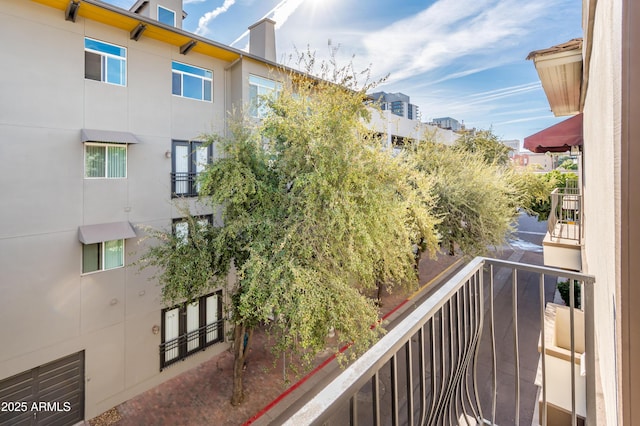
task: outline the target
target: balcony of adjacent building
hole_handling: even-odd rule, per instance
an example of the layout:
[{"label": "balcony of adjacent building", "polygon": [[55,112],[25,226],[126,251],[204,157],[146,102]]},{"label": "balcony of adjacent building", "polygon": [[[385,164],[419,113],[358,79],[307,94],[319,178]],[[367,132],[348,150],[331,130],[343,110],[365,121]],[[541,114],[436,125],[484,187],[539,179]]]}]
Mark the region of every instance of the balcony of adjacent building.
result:
[{"label": "balcony of adjacent building", "polygon": [[[318,392],[302,406],[275,419],[278,424],[367,425],[477,425],[481,424],[504,425],[565,425],[595,424],[595,379],[593,290],[594,278],[583,274],[547,267],[487,258],[476,258],[415,307],[370,349],[329,382],[317,385]],[[567,307],[553,303],[557,277],[575,281],[582,287],[582,308],[574,307],[573,297]]]},{"label": "balcony of adjacent building", "polygon": [[[583,228],[582,223],[582,194],[577,180],[569,180],[565,188],[555,189],[551,195],[551,207],[548,220],[548,231],[543,243],[544,255],[544,265],[578,271],[582,270],[581,252],[583,244],[582,237]],[[524,148],[536,153],[560,153],[569,152],[580,157],[581,147],[583,143],[583,114],[579,113],[570,118],[543,130],[524,139]],[[580,54],[575,52],[581,45],[581,39],[569,43],[567,48],[573,56]],[[563,66],[575,66],[573,61],[568,63],[562,62]],[[567,53],[563,48],[560,53],[566,57]],[[574,112],[567,106],[567,114]]]},{"label": "balcony of adjacent building", "polygon": [[582,270],[582,216],[582,195],[576,181],[568,181],[566,188],[557,188],[552,192],[550,201],[551,205],[548,221],[548,229],[543,242],[544,264],[548,266],[578,271]]}]

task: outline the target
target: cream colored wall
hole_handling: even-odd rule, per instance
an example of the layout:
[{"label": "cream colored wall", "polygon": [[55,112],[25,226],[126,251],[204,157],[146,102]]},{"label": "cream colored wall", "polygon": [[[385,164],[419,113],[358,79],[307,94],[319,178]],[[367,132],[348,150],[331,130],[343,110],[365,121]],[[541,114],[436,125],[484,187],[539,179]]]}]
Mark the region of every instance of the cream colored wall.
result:
[{"label": "cream colored wall", "polygon": [[[225,62],[193,53],[181,55],[177,48],[143,37],[137,42],[129,40],[129,33],[79,18],[75,23],[65,21],[62,11],[27,1],[0,1],[0,53],[5,60],[0,68],[0,186],[3,199],[0,208],[0,311],[4,326],[0,328],[0,380],[84,349],[86,382],[85,417],[90,418],[206,360],[228,347],[220,343],[160,372],[158,347],[162,336],[152,333],[153,326],[161,324],[161,305],[158,282],[149,280],[151,271],[139,272],[135,266],[88,274],[81,274],[82,246],[77,237],[78,226],[113,221],[129,221],[133,224],[169,228],[172,219],[182,215],[170,197],[171,159],[165,156],[173,139],[195,139],[204,132],[223,132],[225,109]],[[84,179],[84,148],[79,136],[82,127],[133,132],[141,141],[128,147],[127,180]],[[86,36],[127,47],[127,87],[121,87],[84,79],[84,40]],[[171,60],[213,70],[213,102],[203,102],[171,95]],[[137,238],[126,240],[125,264],[133,263],[144,249]],[[211,207],[196,206],[193,200],[186,202],[194,213],[211,213]]]},{"label": "cream colored wall", "polygon": [[428,139],[432,138],[437,142],[448,145],[452,145],[459,136],[454,131],[442,129],[414,120],[412,120],[392,114],[388,109],[383,111],[370,108],[371,112],[371,118],[369,124],[373,130],[388,135],[388,144],[392,143],[391,136],[398,136],[416,139]]},{"label": "cream colored wall", "polygon": [[617,419],[617,387],[616,376],[613,372],[617,371],[617,343],[615,323],[618,307],[616,303],[620,282],[619,264],[620,260],[619,238],[620,226],[620,197],[619,174],[620,148],[621,40],[621,13],[620,2],[613,0],[598,0],[594,30],[589,83],[584,110],[584,158],[585,246],[583,263],[585,272],[596,276],[595,290],[596,342],[598,349],[598,363],[604,396],[607,424],[614,425],[619,423]]}]

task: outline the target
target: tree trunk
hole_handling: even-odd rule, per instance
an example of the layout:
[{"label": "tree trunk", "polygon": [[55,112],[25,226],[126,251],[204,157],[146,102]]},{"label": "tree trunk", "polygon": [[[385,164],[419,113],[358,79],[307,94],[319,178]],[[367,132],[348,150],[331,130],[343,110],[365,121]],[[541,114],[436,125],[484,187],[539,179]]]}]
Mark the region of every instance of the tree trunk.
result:
[{"label": "tree trunk", "polygon": [[[231,405],[236,406],[242,403],[244,399],[243,384],[243,371],[245,364],[245,362],[249,349],[253,332],[252,328],[247,328],[242,324],[236,324],[234,332],[234,344],[233,351],[234,355],[233,374],[233,390],[231,400]],[[248,337],[245,339],[245,334]]]},{"label": "tree trunk", "polygon": [[383,283],[380,281],[376,281],[377,287],[377,300],[376,302],[378,307],[382,307],[382,301],[381,296],[382,298]]},{"label": "tree trunk", "polygon": [[455,251],[454,242],[453,240],[449,240],[449,254],[450,256],[454,256],[455,255]]}]

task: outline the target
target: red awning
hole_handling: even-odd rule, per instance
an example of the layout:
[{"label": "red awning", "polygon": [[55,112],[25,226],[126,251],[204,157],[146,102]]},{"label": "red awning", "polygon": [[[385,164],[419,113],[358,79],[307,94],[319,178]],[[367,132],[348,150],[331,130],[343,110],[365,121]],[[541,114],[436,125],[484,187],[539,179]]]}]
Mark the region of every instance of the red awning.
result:
[{"label": "red awning", "polygon": [[536,153],[555,152],[564,152],[569,151],[572,146],[581,146],[583,143],[583,114],[581,113],[525,138],[524,141],[524,148]]}]

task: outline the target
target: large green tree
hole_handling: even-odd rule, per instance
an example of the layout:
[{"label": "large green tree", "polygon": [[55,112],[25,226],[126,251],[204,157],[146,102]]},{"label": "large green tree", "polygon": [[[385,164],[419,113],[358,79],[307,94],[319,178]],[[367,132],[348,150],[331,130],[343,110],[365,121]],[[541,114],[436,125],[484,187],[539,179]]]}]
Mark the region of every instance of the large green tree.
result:
[{"label": "large green tree", "polygon": [[[262,122],[256,125],[240,120],[231,125],[228,137],[209,136],[221,156],[206,169],[200,180],[201,197],[221,213],[222,223],[208,229],[193,241],[186,256],[203,254],[200,249],[207,249],[209,261],[206,266],[178,254],[179,243],[167,236],[147,256],[147,262],[159,266],[163,294],[181,297],[187,301],[198,297],[206,286],[225,285],[227,274],[233,269],[235,280],[227,286],[234,342],[234,387],[231,402],[238,405],[243,399],[242,369],[253,330],[260,324],[268,324],[275,339],[275,351],[294,351],[308,360],[325,347],[327,332],[335,330],[339,345],[352,344],[354,354],[368,347],[380,334],[381,328],[372,326],[378,322],[378,308],[368,296],[379,281],[390,287],[403,286],[410,288],[417,284],[413,249],[418,242],[433,254],[437,245],[429,176],[419,173],[402,156],[393,157],[383,150],[379,139],[365,127],[369,112],[364,102],[372,84],[359,84],[360,75],[349,66],[341,68],[321,63],[318,78],[310,77],[314,63],[310,59],[307,74],[289,73],[278,94],[263,99],[269,112]],[[183,270],[189,282],[180,277]]]},{"label": "large green tree", "polygon": [[458,146],[451,147],[431,141],[423,141],[411,146],[412,160],[416,169],[427,175],[431,181],[433,194],[437,200],[435,210],[441,222],[436,226],[442,242],[448,245],[450,254],[454,254],[456,244],[463,253],[470,255],[484,254],[489,246],[499,246],[507,241],[512,232],[519,196],[517,189],[512,183],[511,170],[499,164],[503,163],[487,157],[484,150],[469,151]]},{"label": "large green tree", "polygon": [[577,182],[578,176],[571,172],[563,173],[558,170],[554,170],[547,173],[531,173],[519,175],[516,181],[516,185],[520,188],[522,193],[529,197],[526,204],[526,210],[529,215],[536,216],[539,221],[544,221],[548,219],[551,208],[551,203],[550,199],[552,191],[557,188],[565,188],[567,185],[567,181],[572,180]]},{"label": "large green tree", "polygon": [[464,152],[476,154],[480,155],[486,163],[493,164],[504,167],[508,166],[509,162],[509,154],[512,149],[502,143],[499,138],[491,129],[485,130],[475,130],[467,131],[460,137],[456,141],[453,147],[454,150]]}]

